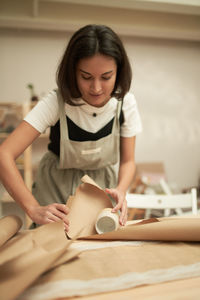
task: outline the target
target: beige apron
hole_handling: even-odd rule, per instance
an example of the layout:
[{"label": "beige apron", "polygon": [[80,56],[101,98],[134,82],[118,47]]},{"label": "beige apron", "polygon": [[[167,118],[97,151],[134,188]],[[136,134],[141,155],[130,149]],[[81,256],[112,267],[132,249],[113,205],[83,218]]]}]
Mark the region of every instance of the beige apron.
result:
[{"label": "beige apron", "polygon": [[84,141],[80,142],[69,140],[68,131],[65,112],[65,107],[62,99],[58,94],[58,99],[59,103],[61,136],[60,141],[60,167],[69,169],[72,168],[86,170],[94,170],[105,167],[108,165],[116,164],[119,159],[119,142],[120,130],[119,117],[121,105],[120,106],[121,102],[118,102],[117,113],[113,123],[112,132],[107,136],[100,139],[96,141]]},{"label": "beige apron", "polygon": [[58,94],[60,125],[60,158],[50,151],[46,153],[42,159],[38,169],[35,182],[32,191],[35,197],[41,205],[47,205],[51,203],[65,203],[70,195],[73,195],[77,187],[81,182],[81,177],[87,174],[100,186],[104,189],[115,187],[117,183],[117,177],[118,171],[117,164],[119,160],[120,134],[120,126],[119,117],[121,109],[121,101],[118,102],[116,113],[114,120],[111,134],[96,141],[86,141],[80,142],[69,140],[68,131],[64,106],[64,102]]}]

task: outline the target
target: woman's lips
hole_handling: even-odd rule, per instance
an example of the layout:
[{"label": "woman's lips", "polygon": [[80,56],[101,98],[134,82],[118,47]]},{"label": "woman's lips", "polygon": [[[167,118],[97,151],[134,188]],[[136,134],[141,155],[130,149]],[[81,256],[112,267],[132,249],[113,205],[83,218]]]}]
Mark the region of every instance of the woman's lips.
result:
[{"label": "woman's lips", "polygon": [[90,94],[90,96],[95,97],[99,97],[103,95],[104,94]]}]

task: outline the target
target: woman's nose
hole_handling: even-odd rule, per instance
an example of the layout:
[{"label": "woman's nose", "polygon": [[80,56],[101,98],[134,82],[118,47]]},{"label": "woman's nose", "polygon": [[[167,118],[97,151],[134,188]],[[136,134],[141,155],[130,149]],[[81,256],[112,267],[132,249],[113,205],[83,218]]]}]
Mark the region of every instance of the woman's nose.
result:
[{"label": "woman's nose", "polygon": [[91,86],[91,90],[96,93],[100,92],[102,89],[101,82],[98,80],[93,80]]}]

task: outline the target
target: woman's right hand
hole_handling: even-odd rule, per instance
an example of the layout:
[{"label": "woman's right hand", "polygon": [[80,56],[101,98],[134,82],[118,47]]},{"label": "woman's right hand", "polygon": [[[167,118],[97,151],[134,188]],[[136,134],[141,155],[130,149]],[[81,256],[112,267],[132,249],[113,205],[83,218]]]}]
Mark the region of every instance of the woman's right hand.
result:
[{"label": "woman's right hand", "polygon": [[40,225],[49,223],[53,222],[57,222],[62,220],[64,223],[65,232],[69,230],[69,220],[67,219],[67,215],[69,212],[69,208],[64,204],[54,203],[46,206],[33,206],[29,212],[29,215],[32,220],[37,224],[41,224]]},{"label": "woman's right hand", "polygon": [[15,161],[25,150],[28,146],[32,144],[35,139],[40,136],[40,132],[38,131],[25,121],[22,121],[20,124],[8,137],[0,146],[0,179],[3,184],[13,199],[17,202],[33,221],[37,224],[44,224],[52,222],[57,222],[63,220],[66,232],[69,228],[69,222],[67,218],[67,214],[69,213],[69,209],[64,204],[60,204],[56,203],[45,206],[40,206],[25,184],[19,171],[16,165]]}]

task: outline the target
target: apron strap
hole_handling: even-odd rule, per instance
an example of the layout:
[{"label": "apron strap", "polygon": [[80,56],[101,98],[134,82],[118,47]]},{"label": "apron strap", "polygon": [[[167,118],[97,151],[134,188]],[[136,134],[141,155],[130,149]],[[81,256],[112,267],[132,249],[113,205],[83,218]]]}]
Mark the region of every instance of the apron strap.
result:
[{"label": "apron strap", "polygon": [[69,140],[68,130],[66,118],[65,109],[64,101],[63,100],[59,90],[57,90],[57,95],[59,107],[60,126],[60,136],[62,140],[66,139]]},{"label": "apron strap", "polygon": [[118,130],[120,127],[120,114],[122,110],[122,106],[123,102],[122,100],[118,100],[117,107],[117,109],[113,124],[112,130],[112,132],[115,127],[115,124]]}]

